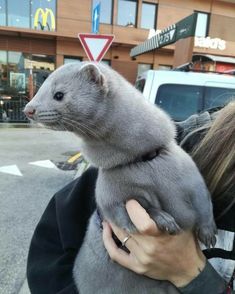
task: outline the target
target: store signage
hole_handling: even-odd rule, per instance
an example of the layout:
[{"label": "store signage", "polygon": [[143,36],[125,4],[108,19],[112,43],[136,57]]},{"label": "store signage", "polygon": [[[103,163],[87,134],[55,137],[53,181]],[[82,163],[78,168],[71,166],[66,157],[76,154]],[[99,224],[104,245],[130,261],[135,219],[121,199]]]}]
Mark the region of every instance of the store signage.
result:
[{"label": "store signage", "polygon": [[[51,28],[48,27],[48,29],[53,30],[55,30],[55,17],[53,11],[51,9],[45,8],[45,10],[41,8],[38,8],[35,13],[34,18],[34,28],[36,29],[38,26],[39,23],[42,29],[43,30],[48,24],[48,17],[50,17],[51,23]],[[40,22],[40,18],[41,16],[41,20]]]},{"label": "store signage", "polygon": [[150,39],[154,36],[156,36],[156,35],[161,33],[161,30],[157,29],[159,30],[151,29],[149,30],[148,39]]},{"label": "store signage", "polygon": [[170,44],[174,43],[179,40],[185,38],[196,35],[195,34],[196,25],[197,19],[197,13],[193,13],[193,14],[174,24],[161,31],[156,31],[157,33],[143,43],[131,49],[130,56],[132,57],[163,47]]},{"label": "store signage", "polygon": [[194,43],[195,47],[207,48],[214,49],[225,50],[226,48],[226,41],[219,38],[201,37],[195,37],[195,41]]},{"label": "store signage", "polygon": [[153,50],[170,44],[175,42],[176,25],[175,24],[159,32],[150,38],[148,39],[143,43],[131,49],[130,56],[133,57]]},{"label": "store signage", "polygon": [[100,13],[101,3],[98,3],[93,10],[92,19],[92,33],[96,33],[95,34],[99,33],[99,27],[100,17]]},{"label": "store signage", "polygon": [[159,47],[163,47],[164,46],[172,43],[175,42],[176,31],[176,27],[175,25],[171,25],[173,26],[169,27],[166,29],[162,31],[161,32],[159,35],[158,42],[159,40]]},{"label": "store signage", "polygon": [[94,61],[98,62],[102,60],[103,57],[107,51],[110,47],[114,39],[114,35],[107,35],[89,34],[82,33],[77,35],[90,61]]},{"label": "store signage", "polygon": [[197,22],[197,18],[198,14],[196,12],[176,23],[177,28],[176,35],[176,41],[178,40],[192,36],[195,36],[196,26]]}]

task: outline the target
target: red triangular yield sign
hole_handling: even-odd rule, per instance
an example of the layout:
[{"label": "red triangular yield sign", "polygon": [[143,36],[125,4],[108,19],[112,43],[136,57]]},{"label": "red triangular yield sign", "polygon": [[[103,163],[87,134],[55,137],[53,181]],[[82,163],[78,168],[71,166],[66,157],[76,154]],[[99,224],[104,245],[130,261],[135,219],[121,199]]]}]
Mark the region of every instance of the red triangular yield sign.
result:
[{"label": "red triangular yield sign", "polygon": [[94,61],[99,62],[103,57],[111,45],[113,41],[114,37],[114,35],[107,35],[89,34],[81,33],[77,35],[90,61]]}]

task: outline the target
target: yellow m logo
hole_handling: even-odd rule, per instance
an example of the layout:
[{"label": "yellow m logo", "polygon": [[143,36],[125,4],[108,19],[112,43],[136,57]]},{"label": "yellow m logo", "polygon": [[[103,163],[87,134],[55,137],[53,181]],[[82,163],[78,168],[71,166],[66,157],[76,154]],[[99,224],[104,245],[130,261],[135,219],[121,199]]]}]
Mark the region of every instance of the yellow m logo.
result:
[{"label": "yellow m logo", "polygon": [[[55,18],[52,10],[47,8],[46,7],[45,12],[42,8],[38,8],[36,11],[34,18],[34,28],[37,28],[39,23],[42,29],[43,30],[47,25],[49,30],[55,30]],[[49,16],[50,16],[51,24],[51,29],[49,26],[48,21],[47,23],[48,17]],[[39,19],[41,15],[41,17],[42,21],[40,23]]]}]

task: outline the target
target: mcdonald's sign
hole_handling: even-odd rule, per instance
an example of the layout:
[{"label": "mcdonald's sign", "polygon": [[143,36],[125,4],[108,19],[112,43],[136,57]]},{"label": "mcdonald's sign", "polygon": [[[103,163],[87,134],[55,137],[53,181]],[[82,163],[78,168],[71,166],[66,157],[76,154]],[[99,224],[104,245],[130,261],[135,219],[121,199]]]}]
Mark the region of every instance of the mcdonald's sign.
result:
[{"label": "mcdonald's sign", "polygon": [[[41,8],[38,8],[35,13],[34,18],[34,26],[35,30],[39,24],[41,28],[43,31],[45,27],[48,27],[48,30],[55,30],[55,17],[53,11],[51,9],[45,8],[45,10]],[[49,25],[48,21],[48,17],[50,17],[51,23],[51,28]],[[41,20],[40,22],[40,18],[41,16]]]}]

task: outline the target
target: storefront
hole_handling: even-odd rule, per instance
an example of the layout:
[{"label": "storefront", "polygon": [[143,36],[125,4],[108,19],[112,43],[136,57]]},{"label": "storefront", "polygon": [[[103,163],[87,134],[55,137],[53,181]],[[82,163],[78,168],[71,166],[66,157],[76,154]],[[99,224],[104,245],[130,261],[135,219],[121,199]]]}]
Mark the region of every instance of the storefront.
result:
[{"label": "storefront", "polygon": [[[92,12],[97,2],[101,2],[99,34],[115,34],[114,42],[104,57],[106,62],[133,84],[141,72],[150,69],[170,69],[174,64],[175,45],[171,44],[162,48],[134,57],[130,56],[130,50],[145,41],[148,37],[150,29],[156,31],[163,30],[195,12],[199,13],[200,17],[197,26],[197,35],[207,38],[226,40],[226,47],[221,45],[215,50],[214,45],[210,48],[194,47],[194,53],[201,54],[221,55],[234,58],[235,38],[232,30],[228,29],[235,26],[235,4],[230,1],[207,1],[183,0],[175,1],[174,5],[168,0],[93,0],[89,1],[75,0],[58,1],[54,0],[0,0],[0,121],[16,121],[18,117],[22,118],[22,112],[12,110],[13,101],[25,101],[33,97],[39,87],[51,71],[67,62],[78,62],[88,59],[78,39],[78,33],[91,33],[92,25]],[[22,102],[17,109],[22,109]]]},{"label": "storefront", "polygon": [[18,1],[12,0],[0,0],[0,25],[3,26],[22,28],[35,29],[51,31],[56,31],[56,0],[22,0]]},{"label": "storefront", "polygon": [[[25,105],[28,101],[37,91],[42,83],[55,68],[55,50],[49,50],[48,54],[41,48],[37,44],[45,41],[42,39],[35,42],[29,41],[33,37],[28,36],[28,39],[22,40],[22,38],[17,37],[12,34],[12,37],[7,38],[1,35],[0,61],[0,121],[5,122],[27,121],[22,111]],[[0,25],[3,27],[9,27],[9,30],[15,28],[36,31],[52,32],[56,30],[56,0],[25,0],[21,1],[9,0],[0,0]],[[1,50],[5,48],[6,46],[6,50]]]},{"label": "storefront", "polygon": [[31,95],[35,94],[41,85],[48,76],[55,68],[55,56],[50,56],[38,54],[33,54],[11,51],[0,51],[0,121],[22,121],[26,120],[22,112],[24,105],[28,102],[30,95],[30,91],[32,91]]}]

